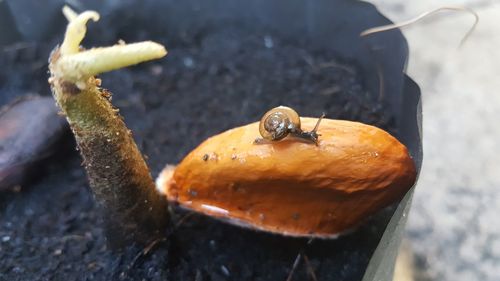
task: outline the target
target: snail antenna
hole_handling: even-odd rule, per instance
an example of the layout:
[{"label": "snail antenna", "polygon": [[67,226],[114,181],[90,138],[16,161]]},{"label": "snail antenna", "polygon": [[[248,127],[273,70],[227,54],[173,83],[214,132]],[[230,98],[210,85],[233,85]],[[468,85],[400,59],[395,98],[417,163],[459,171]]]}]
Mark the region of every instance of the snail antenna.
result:
[{"label": "snail antenna", "polygon": [[319,127],[320,123],[322,120],[322,119],[327,115],[323,112],[321,116],[319,118],[313,130],[311,131],[314,133],[316,133]]}]

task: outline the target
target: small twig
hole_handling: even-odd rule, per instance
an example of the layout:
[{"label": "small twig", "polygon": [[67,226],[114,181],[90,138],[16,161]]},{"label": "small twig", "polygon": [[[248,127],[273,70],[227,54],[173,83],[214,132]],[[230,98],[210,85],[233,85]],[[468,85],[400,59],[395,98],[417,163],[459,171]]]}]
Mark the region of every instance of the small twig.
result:
[{"label": "small twig", "polygon": [[221,265],[220,270],[221,268],[222,273],[227,277],[230,277],[231,275],[229,270],[225,265]]},{"label": "small twig", "polygon": [[[286,281],[291,281],[293,277],[294,273],[300,262],[301,257],[304,256],[305,258],[305,253],[304,253],[307,246],[311,245],[314,239],[315,238],[310,238],[306,243],[300,250],[295,259]],[[312,276],[314,276],[314,280],[316,280],[315,277],[316,279],[314,272],[312,272]],[[309,267],[308,270],[309,272]]]},{"label": "small twig", "polygon": [[457,11],[466,12],[474,16],[475,18],[474,24],[472,26],[462,39],[459,45],[461,47],[472,33],[475,29],[478,23],[479,19],[478,14],[474,11],[466,7],[458,6],[444,6],[446,7],[441,7],[433,10],[424,12],[416,17],[409,20],[398,23],[391,24],[372,28],[366,30],[361,32],[360,36],[366,36],[372,34],[386,31],[403,27],[407,26],[419,21],[424,18],[428,16],[432,15],[438,12],[445,10]]},{"label": "small twig", "polygon": [[302,252],[299,252],[296,257],[294,261],[293,265],[286,280],[287,281],[291,281],[293,277],[295,271],[299,264],[300,260],[302,256]]},{"label": "small twig", "polygon": [[[398,23],[375,27],[367,29],[360,33],[361,37],[377,33],[399,28],[407,26],[419,21],[419,20],[443,10],[462,11],[467,12],[471,14],[475,17],[475,21],[472,26],[466,34],[462,39],[459,45],[459,49],[462,46],[475,29],[479,21],[479,17],[476,12],[468,8],[459,6],[445,6],[429,11],[423,13],[412,19]],[[383,74],[382,67],[378,61],[376,64],[377,71],[377,75],[379,80],[379,90],[378,101],[383,101],[384,97],[385,89],[384,75]],[[368,48],[371,53],[373,51],[369,48]]]},{"label": "small twig", "polygon": [[174,230],[178,229],[181,225],[195,214],[196,213],[191,212],[192,213],[185,214],[176,224],[175,223]]},{"label": "small twig", "polygon": [[314,270],[311,265],[308,257],[305,253],[303,257],[306,265],[307,270],[313,281],[317,281],[317,279]]},{"label": "small twig", "polygon": [[129,264],[128,269],[129,270],[133,268],[136,264],[139,259],[145,257],[158,245],[162,242],[166,241],[166,238],[158,238],[154,240],[149,244],[135,256],[131,263]]}]

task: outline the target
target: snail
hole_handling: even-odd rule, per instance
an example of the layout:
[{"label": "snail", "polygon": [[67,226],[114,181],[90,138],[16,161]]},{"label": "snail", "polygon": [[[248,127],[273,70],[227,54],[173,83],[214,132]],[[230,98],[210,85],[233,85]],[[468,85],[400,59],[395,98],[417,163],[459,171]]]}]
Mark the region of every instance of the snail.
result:
[{"label": "snail", "polygon": [[253,142],[258,143],[262,143],[265,141],[278,141],[283,139],[289,135],[301,139],[317,144],[319,135],[317,133],[321,121],[325,115],[323,112],[312,131],[303,131],[301,128],[301,124],[300,117],[294,109],[284,106],[279,106],[270,110],[264,114],[260,121],[259,127],[259,131],[262,138],[258,138]]}]

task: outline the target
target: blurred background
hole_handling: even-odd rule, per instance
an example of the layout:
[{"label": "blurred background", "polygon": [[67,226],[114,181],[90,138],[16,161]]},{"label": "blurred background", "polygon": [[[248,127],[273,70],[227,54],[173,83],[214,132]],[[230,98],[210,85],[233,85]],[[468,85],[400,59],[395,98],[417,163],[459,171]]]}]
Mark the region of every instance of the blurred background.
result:
[{"label": "blurred background", "polygon": [[474,20],[473,16],[466,13],[444,11],[403,30],[410,47],[409,75],[421,86],[423,98],[424,163],[415,195],[407,229],[407,236],[410,245],[415,254],[416,270],[416,280],[489,280],[500,280],[500,164],[497,151],[500,144],[500,102],[498,73],[500,62],[500,36],[498,20],[500,16],[500,1],[488,0],[437,1],[429,0],[412,1],[390,0],[371,0],[388,18],[396,22],[404,21],[428,10],[447,5],[463,5],[476,11],[480,18],[478,27],[462,48],[458,48],[461,39],[471,26]]}]

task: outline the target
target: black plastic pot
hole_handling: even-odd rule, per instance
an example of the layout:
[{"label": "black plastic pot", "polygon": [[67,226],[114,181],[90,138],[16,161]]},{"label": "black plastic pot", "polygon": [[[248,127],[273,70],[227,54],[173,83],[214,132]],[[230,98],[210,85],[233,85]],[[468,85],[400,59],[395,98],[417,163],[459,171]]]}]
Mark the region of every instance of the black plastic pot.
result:
[{"label": "black plastic pot", "polygon": [[[366,2],[346,0],[321,0],[316,1],[300,0],[257,0],[249,1],[209,0],[157,1],[149,0],[138,3],[134,1],[82,1],[80,9],[96,9],[103,15],[114,13],[119,9],[143,9],[151,11],[149,20],[152,25],[159,26],[168,34],[181,34],[187,31],[224,22],[238,22],[257,31],[271,30],[285,38],[306,38],[310,44],[311,48],[319,50],[330,49],[336,52],[343,59],[356,62],[362,70],[366,86],[370,92],[375,94],[395,116],[398,135],[395,136],[408,147],[419,172],[422,164],[421,122],[421,101],[419,88],[405,73],[405,68],[408,57],[408,47],[405,39],[399,30],[395,30],[363,37],[359,36],[360,32],[371,27],[390,23],[374,6]],[[0,38],[0,44],[5,44],[20,40],[38,40],[48,35],[62,18],[53,16],[59,13],[64,1],[49,1],[37,9],[32,6],[40,5],[37,1],[17,0],[15,1],[0,2],[0,27],[2,31]],[[367,268],[354,268],[365,272],[362,280],[392,280],[394,265],[409,210],[413,192],[413,187],[401,201],[394,212],[377,222],[383,224],[387,224],[376,248],[358,249],[373,254]],[[346,260],[337,260],[341,265]],[[19,15],[11,18],[12,14]]]}]

